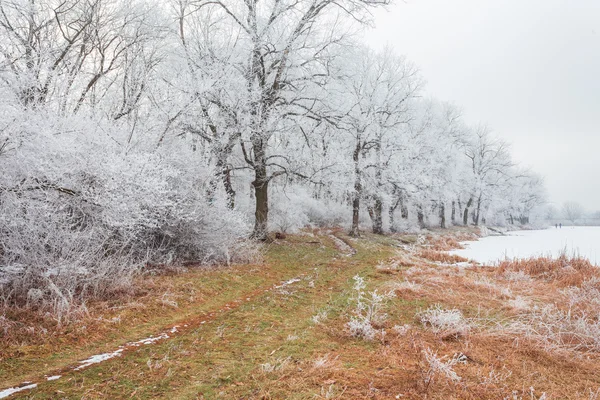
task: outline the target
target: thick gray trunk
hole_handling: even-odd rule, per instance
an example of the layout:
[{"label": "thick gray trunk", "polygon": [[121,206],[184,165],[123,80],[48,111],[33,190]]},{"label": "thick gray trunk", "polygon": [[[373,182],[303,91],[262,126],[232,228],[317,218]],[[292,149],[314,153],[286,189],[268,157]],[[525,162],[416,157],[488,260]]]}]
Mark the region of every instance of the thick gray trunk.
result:
[{"label": "thick gray trunk", "polygon": [[418,206],[417,204],[417,215],[418,223],[420,228],[424,228],[425,226],[424,219],[424,215],[422,207],[423,206],[419,204]]},{"label": "thick gray trunk", "polygon": [[380,197],[375,197],[374,204],[368,208],[370,217],[372,221],[373,233],[378,234],[383,234],[382,219],[383,202]]},{"label": "thick gray trunk", "polygon": [[463,225],[466,226],[468,225],[468,221],[469,209],[471,207],[473,200],[472,196],[468,201],[466,206],[464,210],[463,217]]},{"label": "thick gray trunk", "polygon": [[445,207],[444,202],[440,203],[439,212],[440,223],[440,227],[444,229],[446,228]]},{"label": "thick gray trunk", "polygon": [[360,206],[360,199],[362,195],[361,172],[359,166],[359,159],[361,147],[361,142],[357,141],[355,150],[353,154],[353,158],[355,170],[355,176],[354,191],[352,205],[352,226],[349,235],[355,237],[360,236],[359,228]]}]

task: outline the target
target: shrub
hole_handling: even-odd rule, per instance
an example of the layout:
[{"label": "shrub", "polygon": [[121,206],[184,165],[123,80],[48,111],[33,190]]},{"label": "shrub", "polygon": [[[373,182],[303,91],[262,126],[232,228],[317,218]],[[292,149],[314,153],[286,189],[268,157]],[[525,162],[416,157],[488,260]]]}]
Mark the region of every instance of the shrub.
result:
[{"label": "shrub", "polygon": [[535,308],[511,324],[508,329],[511,333],[523,335],[528,338],[542,343],[549,348],[557,347],[580,351],[600,352],[600,319],[591,317],[582,312],[577,312],[570,310],[564,311],[559,309],[553,305],[547,305],[540,308]]},{"label": "shrub", "polygon": [[470,326],[467,320],[463,316],[462,312],[456,309],[446,310],[439,305],[435,305],[424,311],[417,314],[417,317],[422,324],[429,327],[434,333],[443,335],[444,336],[464,336],[470,331]]},{"label": "shrub", "polygon": [[351,336],[368,340],[374,340],[378,334],[384,335],[383,329],[377,329],[383,324],[387,318],[387,314],[383,312],[386,302],[393,294],[379,294],[375,291],[371,292],[367,295],[364,291],[366,285],[362,277],[356,275],[354,278],[354,285],[355,295],[354,299],[356,303],[350,321],[346,324]]},{"label": "shrub", "polygon": [[258,255],[257,248],[243,239],[249,232],[248,222],[238,213],[228,209],[216,193],[210,200],[197,182],[210,177],[210,169],[200,165],[192,167],[179,157],[191,158],[185,147],[160,151],[132,150],[122,147],[117,139],[123,133],[111,126],[103,126],[100,122],[81,118],[53,118],[34,112],[25,116],[20,124],[11,125],[11,143],[16,143],[14,148],[2,155],[3,173],[0,177],[0,298],[4,307],[28,307],[54,313],[62,318],[69,310],[91,298],[104,298],[129,290],[133,277],[147,266],[191,262],[198,264],[226,263],[251,260]]},{"label": "shrub", "polygon": [[442,377],[447,379],[452,382],[457,382],[461,381],[461,377],[453,370],[455,366],[460,363],[466,363],[466,356],[460,353],[458,354],[454,354],[451,358],[443,357],[440,358],[433,350],[427,348],[422,351],[422,353],[424,360],[423,376],[424,390],[426,393],[432,384],[433,384],[437,377]]}]

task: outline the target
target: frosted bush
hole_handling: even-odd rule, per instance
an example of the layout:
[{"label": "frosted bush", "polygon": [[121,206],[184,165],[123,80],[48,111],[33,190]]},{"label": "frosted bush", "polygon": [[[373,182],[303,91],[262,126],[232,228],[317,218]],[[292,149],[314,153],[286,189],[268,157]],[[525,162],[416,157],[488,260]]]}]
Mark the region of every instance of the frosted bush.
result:
[{"label": "frosted bush", "polygon": [[310,195],[310,193],[305,187],[295,186],[287,186],[274,192],[271,196],[272,207],[270,213],[270,223],[271,227],[282,232],[293,233],[306,226],[331,227],[338,226],[348,221],[347,210],[343,205],[331,201],[318,199]]},{"label": "frosted bush", "polygon": [[427,387],[434,381],[437,376],[441,376],[446,378],[453,382],[457,382],[461,380],[461,378],[453,369],[458,363],[466,363],[466,357],[462,354],[454,354],[453,357],[445,361],[444,358],[437,357],[437,353],[434,352],[428,348],[423,351],[423,354],[428,368],[425,373],[424,380]]},{"label": "frosted bush", "polygon": [[313,361],[313,368],[318,369],[322,369],[331,367],[337,359],[338,358],[337,356],[332,360],[328,354],[325,355],[321,357],[320,357]]},{"label": "frosted bush", "polygon": [[379,330],[376,330],[369,321],[356,317],[351,317],[351,320],[347,323],[347,327],[352,337],[361,338],[370,341],[374,340],[379,332]]},{"label": "frosted bush", "polygon": [[403,291],[407,290],[408,291],[419,292],[423,289],[422,285],[413,281],[405,280],[401,282],[394,282],[391,286],[393,290],[398,291]]},{"label": "frosted bush", "polygon": [[498,288],[497,284],[494,282],[489,278],[485,276],[472,280],[473,284],[480,287],[487,289],[490,291],[496,291]]},{"label": "frosted bush", "polygon": [[543,307],[533,309],[528,314],[524,315],[506,329],[513,334],[519,334],[531,339],[544,343],[548,348],[561,347],[573,350],[582,351],[600,352],[600,320],[597,315],[591,317],[582,312],[576,312],[571,310],[565,311],[559,309],[553,305],[547,305]]},{"label": "frosted bush", "polygon": [[595,307],[600,306],[600,279],[594,277],[585,281],[579,286],[568,287],[561,292],[567,299],[570,306],[582,305]]},{"label": "frosted bush", "polygon": [[515,298],[508,301],[508,305],[516,310],[521,311],[527,310],[530,309],[531,305],[530,301],[527,299],[521,296],[516,296]]},{"label": "frosted bush", "polygon": [[315,315],[311,317],[312,322],[316,325],[320,324],[328,318],[328,314],[326,310],[321,310]]},{"label": "frosted bush", "polygon": [[120,144],[119,137],[124,133],[112,126],[83,118],[59,118],[46,115],[41,112],[25,114],[9,127],[11,149],[0,157],[4,171],[0,178],[0,296],[4,306],[25,306],[53,311],[56,315],[65,315],[74,304],[81,304],[89,297],[103,297],[129,289],[134,276],[146,266],[188,262],[203,264],[243,261],[258,256],[257,249],[243,239],[249,234],[249,224],[241,215],[226,208],[224,201],[208,201],[202,188],[197,182],[208,178],[210,171],[207,167],[183,162],[177,157],[186,157],[185,148],[159,151],[130,150]]},{"label": "frosted bush", "polygon": [[506,298],[510,298],[514,296],[513,295],[512,290],[508,287],[500,287],[499,289],[499,293],[502,297]]},{"label": "frosted bush", "polygon": [[497,385],[506,381],[512,374],[512,370],[507,370],[505,365],[501,371],[496,371],[492,366],[487,376],[482,376],[480,379],[480,384],[485,385]]},{"label": "frosted bush", "polygon": [[417,314],[417,316],[421,323],[429,327],[435,333],[450,334],[465,335],[470,331],[470,326],[468,322],[464,317],[461,311],[456,309],[446,310],[439,305],[436,305],[424,311]]},{"label": "frosted bush", "polygon": [[362,276],[356,275],[353,279],[355,283],[353,287],[355,294],[354,300],[356,303],[350,321],[346,324],[351,336],[368,340],[374,340],[377,335],[385,335],[384,329],[376,329],[375,327],[382,324],[387,319],[387,315],[383,310],[388,299],[393,296],[391,293],[384,294],[380,294],[375,291],[366,294],[364,290],[366,285]]},{"label": "frosted bush", "polygon": [[285,358],[279,358],[275,360],[271,363],[268,363],[260,364],[261,370],[265,373],[272,373],[283,370],[289,363],[291,359],[291,357],[287,357]]}]

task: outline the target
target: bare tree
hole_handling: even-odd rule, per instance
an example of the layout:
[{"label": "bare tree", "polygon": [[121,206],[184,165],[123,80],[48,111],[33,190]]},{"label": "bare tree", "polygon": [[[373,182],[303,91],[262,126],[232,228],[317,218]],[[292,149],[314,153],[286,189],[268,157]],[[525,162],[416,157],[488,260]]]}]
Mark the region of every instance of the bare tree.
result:
[{"label": "bare tree", "polygon": [[410,103],[422,86],[422,82],[414,65],[395,55],[388,49],[378,54],[365,48],[350,54],[345,63],[347,71],[340,76],[337,87],[332,93],[338,130],[347,136],[351,150],[353,171],[352,214],[351,236],[359,236],[359,223],[361,200],[366,200],[368,212],[372,222],[373,232],[379,234],[383,233],[383,198],[385,179],[384,172],[388,168],[390,159],[396,156],[399,149],[399,126],[410,121]]},{"label": "bare tree", "polygon": [[[103,98],[116,104],[112,118],[119,119],[130,114],[137,106],[145,89],[148,73],[157,63],[155,45],[162,29],[151,21],[151,9],[141,3],[112,0],[2,0],[0,6],[0,78],[14,93],[24,106],[31,108],[52,103],[59,112],[77,112],[93,93],[95,98],[89,103],[97,104]],[[102,81],[106,81],[102,88],[97,87]],[[107,95],[114,85],[116,89]]]},{"label": "bare tree", "polygon": [[263,3],[256,0],[239,0],[228,2],[207,0],[198,2],[197,7],[217,10],[231,25],[231,32],[239,37],[239,44],[236,48],[237,54],[233,57],[245,81],[243,89],[247,100],[247,126],[239,142],[245,163],[254,172],[255,220],[253,237],[260,240],[267,239],[269,205],[268,194],[269,183],[275,177],[292,172],[286,154],[271,154],[273,143],[285,131],[300,132],[298,121],[312,114],[317,99],[310,95],[312,85],[317,85],[327,77],[328,54],[344,35],[345,31],[339,20],[345,15],[363,23],[369,17],[366,11],[369,6],[385,4],[387,1],[355,0],[276,0]]},{"label": "bare tree", "polygon": [[562,211],[564,218],[570,221],[574,225],[578,219],[582,218],[584,213],[584,209],[582,205],[576,202],[572,201],[567,201],[562,206]]},{"label": "bare tree", "polygon": [[464,147],[464,153],[467,158],[472,174],[472,188],[465,206],[463,217],[463,224],[467,226],[468,222],[469,208],[475,204],[472,215],[474,225],[479,225],[481,217],[482,208],[486,199],[494,188],[501,187],[506,181],[511,179],[510,170],[514,165],[511,160],[507,143],[491,136],[489,129],[483,126],[479,126],[475,130],[471,140],[466,143]]}]

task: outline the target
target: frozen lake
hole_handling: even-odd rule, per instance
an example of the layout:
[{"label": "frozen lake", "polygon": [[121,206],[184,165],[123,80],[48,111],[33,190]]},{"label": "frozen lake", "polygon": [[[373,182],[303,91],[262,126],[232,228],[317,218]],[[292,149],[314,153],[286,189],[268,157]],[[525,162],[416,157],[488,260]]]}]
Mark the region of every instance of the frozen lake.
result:
[{"label": "frozen lake", "polygon": [[566,250],[568,255],[576,254],[588,258],[593,264],[600,265],[600,227],[563,227],[562,229],[552,228],[544,230],[514,231],[509,233],[505,236],[490,236],[482,238],[477,241],[462,243],[467,248],[453,251],[451,253],[489,265],[495,264],[500,260],[507,258],[526,258],[534,256],[551,256],[555,257]]}]

